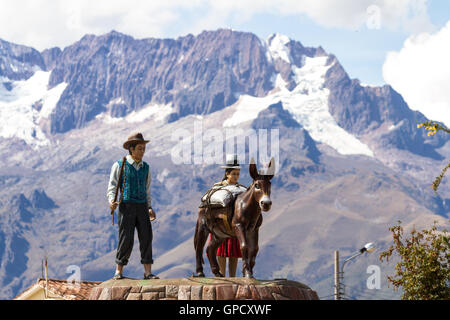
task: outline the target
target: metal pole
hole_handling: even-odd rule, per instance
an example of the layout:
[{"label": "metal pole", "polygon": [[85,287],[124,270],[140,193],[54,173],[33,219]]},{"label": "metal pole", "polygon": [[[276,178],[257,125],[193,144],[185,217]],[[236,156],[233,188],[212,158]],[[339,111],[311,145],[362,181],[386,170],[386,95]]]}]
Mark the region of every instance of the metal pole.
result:
[{"label": "metal pole", "polygon": [[347,262],[361,255],[363,253],[361,252],[362,251],[358,252],[352,256],[348,258],[343,262],[341,270],[340,279],[341,279],[339,283],[342,287],[342,291],[340,291],[340,298],[341,296],[341,295],[345,297],[345,285],[343,284],[344,280],[344,268]]},{"label": "metal pole", "polygon": [[44,291],[45,299],[49,298],[48,297],[48,273],[47,262],[47,258],[45,255],[45,289]]},{"label": "metal pole", "polygon": [[341,299],[340,294],[340,279],[339,260],[339,251],[336,250],[335,253],[335,270],[334,275],[335,285],[334,292],[335,290],[334,296],[335,294],[335,300],[339,300]]}]

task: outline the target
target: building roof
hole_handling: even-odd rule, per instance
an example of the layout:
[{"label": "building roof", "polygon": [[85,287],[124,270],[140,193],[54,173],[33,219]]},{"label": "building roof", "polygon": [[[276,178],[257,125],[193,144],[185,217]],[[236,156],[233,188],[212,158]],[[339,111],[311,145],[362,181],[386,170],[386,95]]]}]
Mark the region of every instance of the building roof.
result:
[{"label": "building roof", "polygon": [[[98,281],[80,281],[77,283],[70,283],[65,280],[52,279],[48,279],[48,298],[62,299],[67,300],[88,300],[91,290],[98,285],[102,283]],[[36,283],[32,285],[23,292],[14,298],[14,300],[24,300],[28,297],[32,295],[39,290],[45,289],[46,282],[45,279],[39,278]]]}]

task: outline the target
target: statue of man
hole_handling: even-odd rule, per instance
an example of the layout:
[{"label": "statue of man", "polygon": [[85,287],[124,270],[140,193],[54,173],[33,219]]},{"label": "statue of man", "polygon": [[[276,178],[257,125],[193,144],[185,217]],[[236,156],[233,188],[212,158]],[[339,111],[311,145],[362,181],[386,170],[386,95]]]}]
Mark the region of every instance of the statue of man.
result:
[{"label": "statue of man", "polygon": [[[146,145],[150,140],[144,140],[142,133],[137,133],[130,136],[122,146],[130,152],[126,157],[126,162],[123,168],[120,187],[118,184],[123,159],[116,162],[112,165],[110,177],[107,193],[110,209],[114,211],[119,206],[118,218],[119,234],[118,245],[115,262],[116,262],[116,270],[113,279],[123,279],[123,267],[127,264],[133,248],[135,227],[137,229],[140,246],[141,262],[144,266],[144,279],[158,279],[158,277],[151,273],[151,268],[153,263],[152,254],[152,241],[153,237],[151,223],[157,216],[152,208],[151,203],[150,187],[151,183],[151,175],[149,166],[146,162],[142,160],[146,149]],[[122,191],[121,201],[115,202],[116,188],[118,188]]]}]

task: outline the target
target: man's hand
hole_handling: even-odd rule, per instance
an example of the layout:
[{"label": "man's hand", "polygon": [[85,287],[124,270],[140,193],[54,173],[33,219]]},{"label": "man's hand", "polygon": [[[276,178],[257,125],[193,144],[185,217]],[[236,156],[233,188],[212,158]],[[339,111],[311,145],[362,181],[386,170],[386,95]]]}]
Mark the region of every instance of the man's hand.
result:
[{"label": "man's hand", "polygon": [[156,215],[153,209],[151,207],[149,210],[149,215],[150,221],[154,221],[156,219]]},{"label": "man's hand", "polygon": [[109,206],[112,211],[115,211],[117,207],[119,204],[119,202],[113,202],[112,204],[111,202]]}]

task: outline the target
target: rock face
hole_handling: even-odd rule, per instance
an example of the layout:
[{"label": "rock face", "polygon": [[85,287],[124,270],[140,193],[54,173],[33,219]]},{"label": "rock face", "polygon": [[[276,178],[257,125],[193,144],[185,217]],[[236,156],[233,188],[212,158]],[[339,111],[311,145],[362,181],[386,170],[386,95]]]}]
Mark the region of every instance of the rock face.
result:
[{"label": "rock face", "polygon": [[0,278],[4,279],[1,283],[5,287],[2,291],[2,294],[9,295],[13,295],[17,289],[21,288],[24,284],[20,276],[26,272],[28,260],[27,253],[31,245],[26,238],[26,232],[30,229],[33,209],[29,200],[21,193],[12,196],[9,201],[5,201],[0,207]]},{"label": "rock face", "polygon": [[237,99],[235,93],[240,92],[263,97],[272,87],[270,77],[274,71],[266,59],[264,47],[260,45],[260,41],[254,34],[227,30],[220,30],[216,32],[204,32],[196,37],[190,35],[176,39],[149,39],[137,40],[114,31],[102,36],[87,35],[73,45],[66,48],[58,57],[56,65],[52,72],[49,85],[53,87],[62,82],[70,83],[59,101],[56,111],[52,116],[52,132],[63,132],[84,126],[85,122],[91,120],[98,114],[107,110],[115,117],[120,117],[140,108],[147,103],[173,104],[174,110],[170,118],[173,121],[188,114],[202,114],[214,112],[234,103]]},{"label": "rock face", "polygon": [[[290,113],[284,109],[282,103],[278,101],[278,103],[271,105],[266,109],[260,112],[257,117],[252,123],[252,128],[256,130],[268,128],[279,130],[279,135],[284,144],[291,139],[295,141],[297,154],[301,154],[317,163],[319,162],[320,152],[317,147],[316,143],[311,137],[307,130],[306,130],[296,121],[294,119]],[[291,152],[288,157],[292,157]]]},{"label": "rock face", "polygon": [[[442,160],[442,157],[437,154],[434,148],[444,146],[446,138],[436,136],[435,139],[430,139],[425,130],[417,130],[417,124],[427,121],[426,117],[421,113],[410,109],[401,95],[388,85],[381,87],[363,87],[357,79],[351,79],[339,63],[333,63],[326,76],[325,87],[330,90],[329,103],[329,110],[340,126],[352,134],[361,135],[372,132],[384,124],[389,123],[393,124],[390,129],[379,137],[377,143],[384,148],[392,147],[435,159]],[[330,55],[330,60],[337,62],[336,56]]]},{"label": "rock face", "polygon": [[41,54],[45,64],[46,68],[46,70],[53,70],[56,66],[57,59],[58,59],[62,52],[60,48],[56,47],[49,49],[45,49]]},{"label": "rock face", "polygon": [[32,48],[11,43],[0,39],[0,78],[4,77],[10,80],[23,80],[27,79],[33,75],[37,69],[45,70],[45,63],[40,53],[36,50]]},{"label": "rock face", "polygon": [[307,286],[301,283],[284,279],[280,280],[261,280],[241,278],[184,278],[178,279],[138,280],[127,279],[119,280],[108,280],[92,290],[90,295],[89,300],[249,300],[319,300],[317,293]]}]

